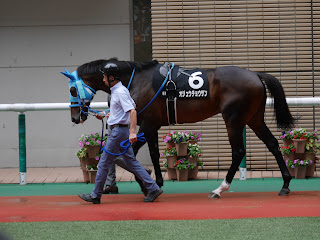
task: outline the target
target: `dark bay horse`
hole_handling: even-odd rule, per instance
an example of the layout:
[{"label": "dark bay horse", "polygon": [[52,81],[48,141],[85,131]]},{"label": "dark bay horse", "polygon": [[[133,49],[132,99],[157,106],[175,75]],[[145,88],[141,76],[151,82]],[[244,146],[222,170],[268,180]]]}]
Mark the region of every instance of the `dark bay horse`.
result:
[{"label": "dark bay horse", "polygon": [[[278,142],[266,125],[264,119],[265,108],[267,95],[266,87],[274,100],[274,109],[277,125],[281,129],[289,129],[294,125],[294,119],[289,110],[282,85],[277,78],[269,74],[256,72],[233,66],[226,66],[205,70],[208,78],[210,98],[196,99],[176,99],[176,113],[177,123],[192,123],[201,121],[219,113],[221,113],[225,122],[232,151],[232,163],[223,183],[209,194],[209,198],[219,198],[222,192],[228,190],[245,152],[242,133],[247,124],[265,144],[276,159],[282,174],[284,184],[278,195],[289,195],[289,185],[291,178],[280,151]],[[129,91],[137,106],[137,112],[144,108],[157,93],[152,86],[152,81],[154,72],[159,63],[155,61],[141,63],[122,61],[113,58],[108,60],[96,60],[79,66],[77,70],[78,75],[87,85],[96,90],[100,90],[110,93],[110,89],[102,81],[103,77],[100,71],[108,62],[116,63],[122,72],[120,78],[124,86],[128,85],[133,68],[135,72]],[[164,186],[159,163],[158,131],[160,127],[169,125],[167,115],[167,108],[165,99],[156,97],[154,102],[138,115],[139,132],[144,132],[149,148],[152,161],[154,166],[157,185]],[[80,107],[71,108],[71,118],[74,123],[79,123],[81,115]],[[135,155],[144,143],[136,142],[133,147]]]}]

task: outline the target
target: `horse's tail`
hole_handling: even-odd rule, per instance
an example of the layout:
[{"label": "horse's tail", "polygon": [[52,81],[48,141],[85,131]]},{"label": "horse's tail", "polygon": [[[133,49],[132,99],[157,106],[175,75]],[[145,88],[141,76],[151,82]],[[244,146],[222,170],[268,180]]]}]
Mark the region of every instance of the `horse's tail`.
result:
[{"label": "horse's tail", "polygon": [[291,129],[294,125],[295,120],[291,114],[288,106],[283,88],[279,80],[275,77],[269,74],[265,73],[257,73],[258,77],[265,83],[271,95],[271,96],[274,100],[274,111],[276,116],[277,126],[281,129]]}]

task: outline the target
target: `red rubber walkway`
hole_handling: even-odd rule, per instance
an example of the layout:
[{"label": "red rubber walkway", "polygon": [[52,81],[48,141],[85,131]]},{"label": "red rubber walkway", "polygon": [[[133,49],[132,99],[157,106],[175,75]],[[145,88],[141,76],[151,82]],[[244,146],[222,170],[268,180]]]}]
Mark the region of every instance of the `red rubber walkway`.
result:
[{"label": "red rubber walkway", "polygon": [[279,197],[276,192],[224,193],[222,198],[215,200],[207,198],[208,193],[174,194],[163,194],[153,203],[143,203],[143,194],[117,195],[104,195],[100,205],[96,205],[84,202],[76,196],[26,196],[4,197],[0,197],[0,222],[30,222],[35,221],[39,222],[48,221],[99,221],[136,220],[170,220],[193,219],[228,219],[278,217],[307,217],[316,216],[320,217],[320,191],[297,191],[288,196],[283,197]]}]

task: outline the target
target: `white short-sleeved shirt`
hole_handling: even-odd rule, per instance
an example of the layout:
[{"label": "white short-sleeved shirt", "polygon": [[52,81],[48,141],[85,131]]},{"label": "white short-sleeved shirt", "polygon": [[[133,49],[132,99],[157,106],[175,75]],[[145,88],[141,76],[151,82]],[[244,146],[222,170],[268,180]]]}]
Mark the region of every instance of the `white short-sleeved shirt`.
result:
[{"label": "white short-sleeved shirt", "polygon": [[121,82],[118,82],[117,84],[110,88],[111,90],[110,114],[110,116],[107,121],[108,125],[123,124],[130,124],[130,112],[128,111],[135,109],[136,105],[134,101],[131,97],[129,92],[127,88],[123,86]]}]

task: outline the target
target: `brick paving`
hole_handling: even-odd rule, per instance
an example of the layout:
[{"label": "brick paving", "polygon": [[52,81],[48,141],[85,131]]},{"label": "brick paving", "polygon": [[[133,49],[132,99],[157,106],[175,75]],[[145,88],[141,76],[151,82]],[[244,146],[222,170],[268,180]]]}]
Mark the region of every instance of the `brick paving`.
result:
[{"label": "brick paving", "polygon": [[[27,183],[71,183],[84,182],[83,177],[82,170],[78,167],[65,167],[61,168],[27,168],[26,179],[27,177]],[[19,168],[2,168],[0,171],[0,184],[13,184],[20,183],[20,177]],[[280,171],[247,171],[247,178],[275,178],[281,177]],[[199,171],[198,175],[198,179],[223,179],[226,175],[227,171]],[[135,181],[133,174],[117,166],[116,171],[117,181]],[[164,180],[168,180],[167,172],[162,172]],[[320,177],[320,171],[316,171],[314,177]],[[240,175],[238,171],[235,176],[235,179],[239,179]],[[152,174],[153,179],[155,179],[154,170]],[[153,169],[153,166],[147,166],[151,169]]]}]

